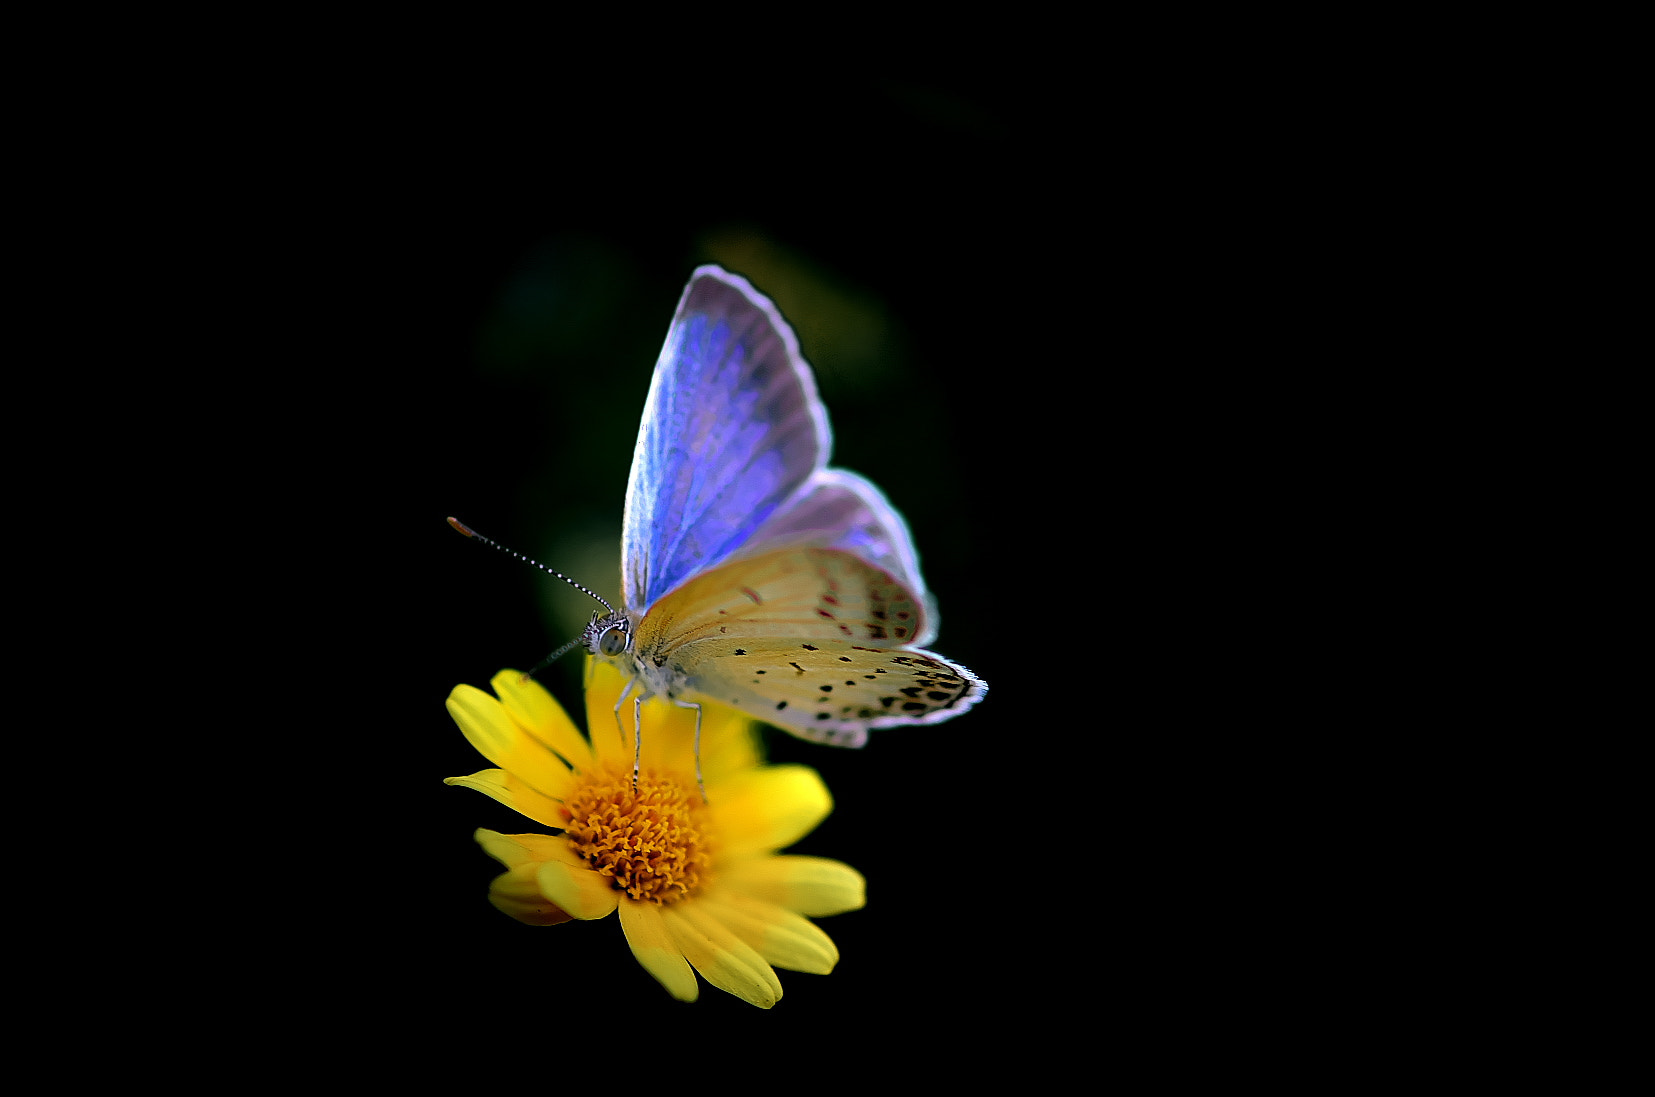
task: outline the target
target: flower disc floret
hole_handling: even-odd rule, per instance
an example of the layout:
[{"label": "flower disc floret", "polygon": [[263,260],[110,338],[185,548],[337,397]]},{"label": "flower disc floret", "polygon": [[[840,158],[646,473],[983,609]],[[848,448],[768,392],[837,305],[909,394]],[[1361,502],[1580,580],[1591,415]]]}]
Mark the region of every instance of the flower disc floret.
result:
[{"label": "flower disc floret", "polygon": [[699,888],[709,863],[698,792],[670,778],[647,772],[641,775],[634,790],[630,768],[614,773],[606,767],[605,771],[583,781],[564,803],[569,820],[565,832],[576,854],[596,872],[613,880],[612,886],[634,900],[666,905],[692,894]]}]

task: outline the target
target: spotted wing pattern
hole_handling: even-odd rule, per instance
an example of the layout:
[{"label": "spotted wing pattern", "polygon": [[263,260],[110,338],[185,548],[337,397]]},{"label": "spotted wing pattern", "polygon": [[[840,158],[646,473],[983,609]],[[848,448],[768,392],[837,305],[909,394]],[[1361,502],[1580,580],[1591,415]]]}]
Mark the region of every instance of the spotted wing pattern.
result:
[{"label": "spotted wing pattern", "polygon": [[738,645],[727,641],[706,641],[685,653],[686,668],[700,695],[734,707],[805,738],[841,746],[862,747],[871,729],[942,721],[970,708],[983,696],[986,688],[967,668],[920,649],[877,648],[844,641],[785,639]]},{"label": "spotted wing pattern", "polygon": [[758,557],[740,559],[696,577],[658,603],[640,624],[634,651],[649,677],[674,698],[724,703],[804,737],[847,746],[861,746],[870,728],[942,721],[975,704],[986,688],[965,668],[907,644],[929,628],[923,605],[904,584],[850,551],[806,547],[780,549]]}]

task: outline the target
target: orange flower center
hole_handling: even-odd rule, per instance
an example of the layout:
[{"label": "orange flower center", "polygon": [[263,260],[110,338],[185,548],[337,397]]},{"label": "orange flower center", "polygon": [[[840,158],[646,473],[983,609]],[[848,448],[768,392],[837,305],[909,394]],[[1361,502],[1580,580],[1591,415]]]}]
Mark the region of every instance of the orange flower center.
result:
[{"label": "orange flower center", "polygon": [[705,877],[708,864],[707,844],[699,811],[700,797],[692,786],[688,791],[675,780],[647,771],[641,773],[634,790],[630,764],[621,772],[590,773],[565,801],[566,836],[592,869],[612,879],[612,886],[636,900],[666,905],[694,893]]}]

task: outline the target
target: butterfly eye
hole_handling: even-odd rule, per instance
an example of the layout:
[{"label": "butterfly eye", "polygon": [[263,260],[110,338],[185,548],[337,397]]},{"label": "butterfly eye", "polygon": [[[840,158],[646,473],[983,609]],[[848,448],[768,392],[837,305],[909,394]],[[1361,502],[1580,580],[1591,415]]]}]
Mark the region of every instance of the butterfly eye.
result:
[{"label": "butterfly eye", "polygon": [[608,656],[618,656],[624,654],[628,647],[628,638],[626,624],[622,623],[607,630],[600,639],[599,646],[601,653]]}]

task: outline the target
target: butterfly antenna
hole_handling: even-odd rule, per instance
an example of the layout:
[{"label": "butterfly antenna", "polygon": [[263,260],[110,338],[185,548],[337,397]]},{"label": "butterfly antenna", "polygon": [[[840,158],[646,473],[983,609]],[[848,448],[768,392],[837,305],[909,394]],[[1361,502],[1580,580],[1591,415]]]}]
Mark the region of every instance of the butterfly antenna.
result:
[{"label": "butterfly antenna", "polygon": [[[492,539],[477,533],[455,518],[449,516],[447,521],[455,530],[468,538],[487,544],[536,567],[562,580],[601,603],[612,616],[614,611],[608,602],[599,595],[572,579],[512,550]],[[521,675],[520,681],[525,682],[566,653],[582,643],[582,637],[571,640],[544,658],[530,670]]]},{"label": "butterfly antenna", "polygon": [[582,643],[582,638],[578,637],[566,643],[544,658],[528,671],[522,674],[520,681],[526,681],[548,666],[564,654]]},{"label": "butterfly antenna", "polygon": [[[447,521],[456,531],[467,537],[492,546],[516,558],[532,565],[558,578],[600,602],[610,614],[614,615],[614,610],[604,598],[576,581],[564,575],[512,550],[490,538],[477,533],[455,518],[448,516]],[[571,643],[543,662],[542,666],[571,647]]]}]

